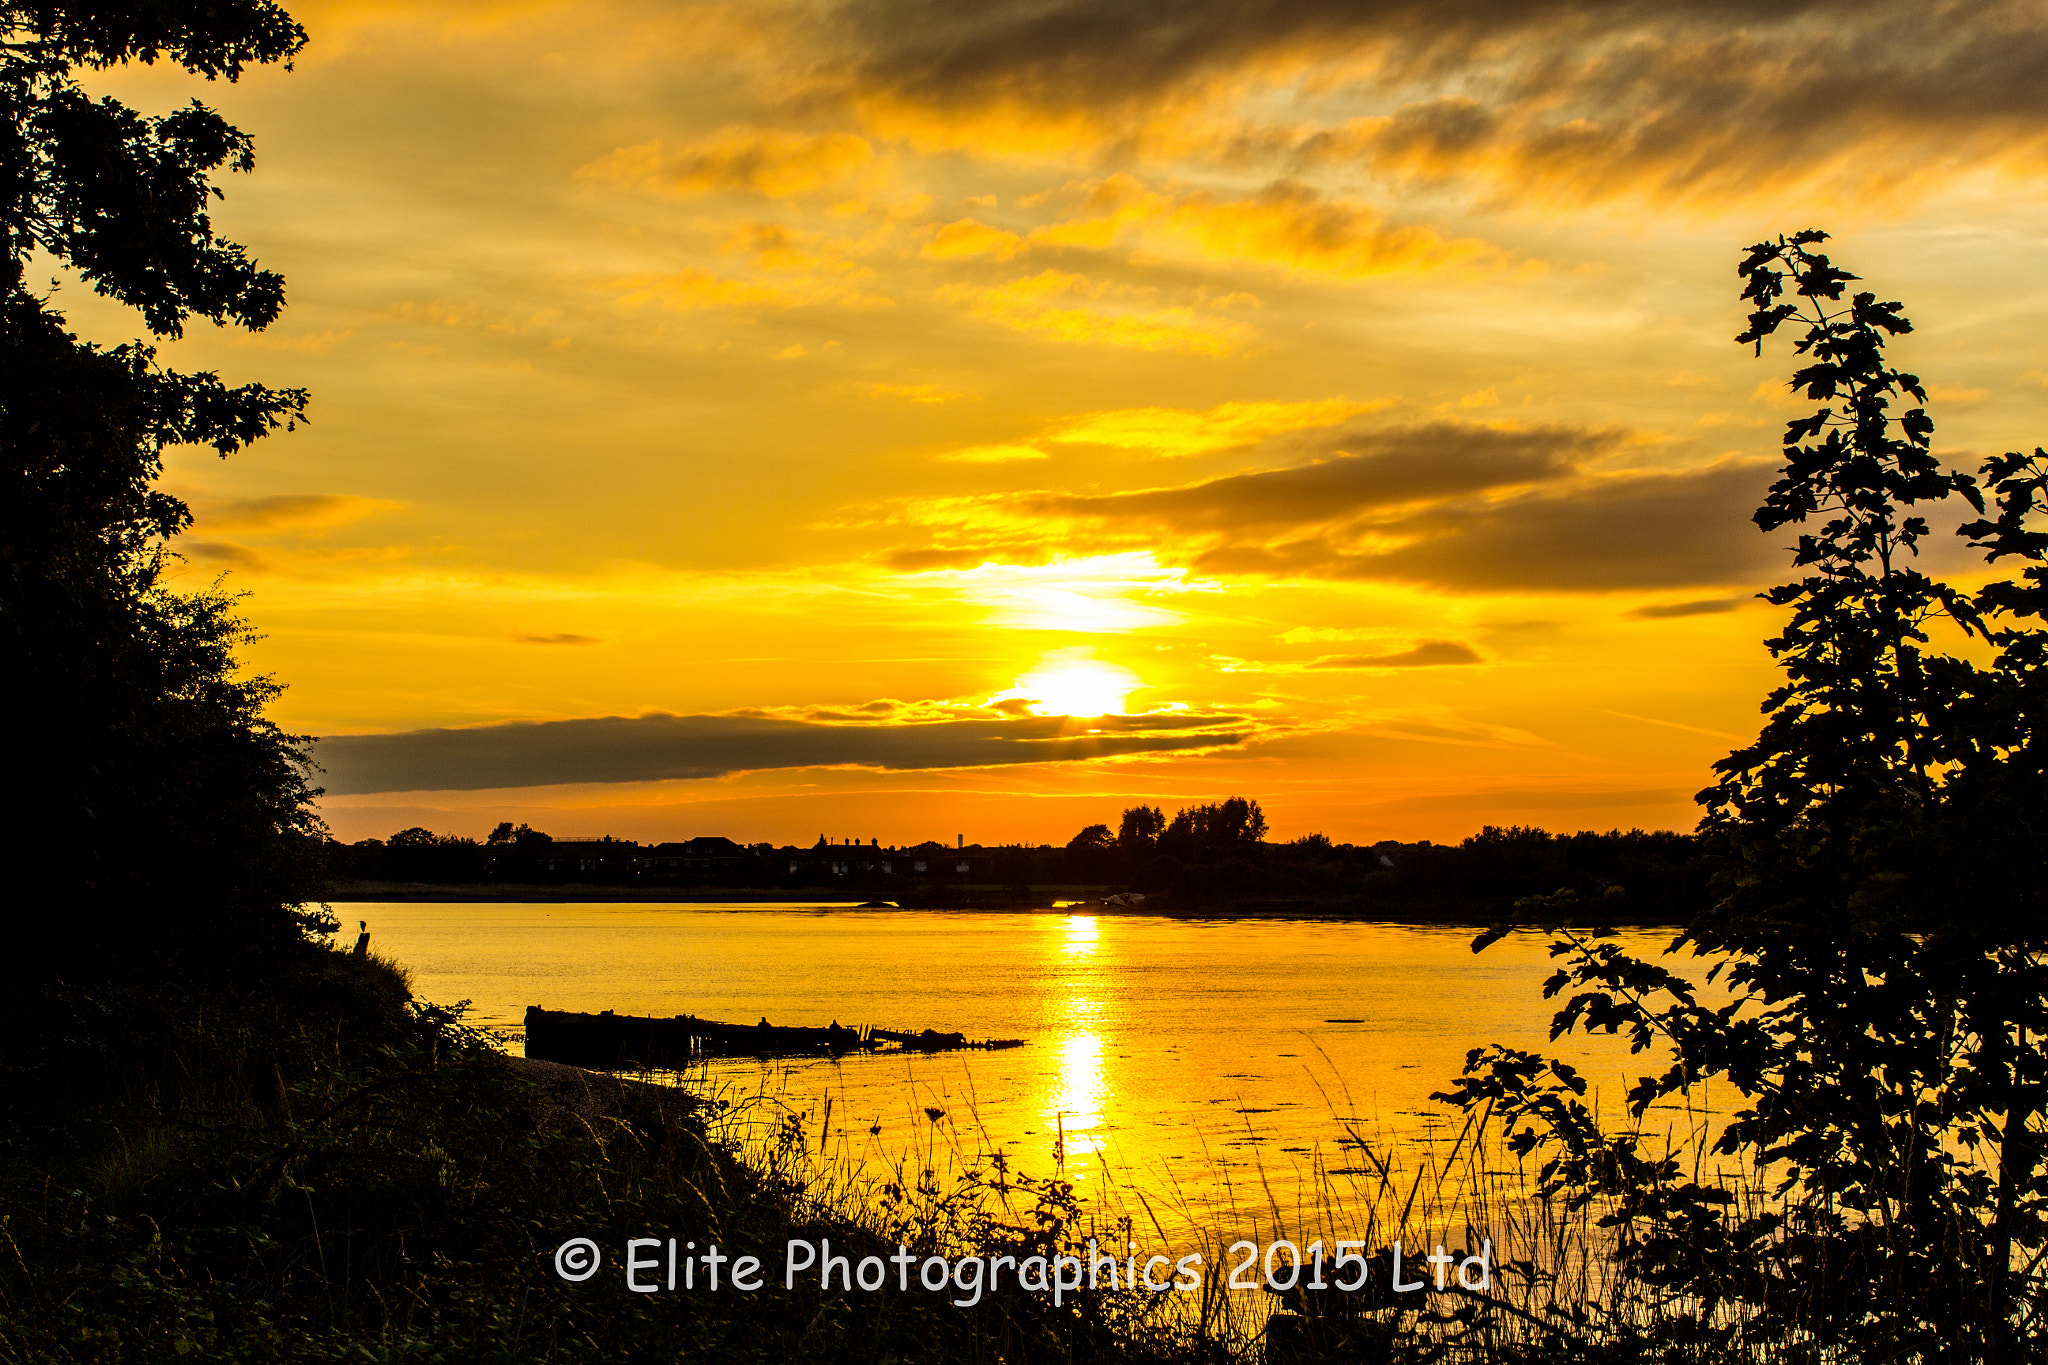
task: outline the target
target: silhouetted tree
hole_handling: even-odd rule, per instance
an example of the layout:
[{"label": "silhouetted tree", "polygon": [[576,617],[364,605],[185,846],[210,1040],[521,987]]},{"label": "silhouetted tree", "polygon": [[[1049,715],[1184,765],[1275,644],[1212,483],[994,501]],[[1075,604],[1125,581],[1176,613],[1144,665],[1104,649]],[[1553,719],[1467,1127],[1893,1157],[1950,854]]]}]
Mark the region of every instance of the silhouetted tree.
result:
[{"label": "silhouetted tree", "polygon": [[1083,828],[1066,846],[1066,866],[1068,875],[1081,879],[1089,879],[1106,875],[1111,871],[1117,848],[1116,841],[1106,824],[1094,824]]},{"label": "silhouetted tree", "polygon": [[[278,6],[256,0],[163,4],[0,1],[0,652],[0,709],[18,722],[9,757],[17,845],[36,852],[16,864],[13,927],[48,948],[65,943],[96,956],[177,940],[253,944],[295,934],[292,906],[313,886],[301,852],[315,830],[302,748],[262,715],[277,686],[238,675],[234,651],[249,635],[221,590],[179,596],[164,588],[168,540],[191,522],[185,505],[154,487],[165,448],[198,443],[225,455],[302,415],[306,395],[164,370],[141,342],[107,349],[77,339],[25,278],[32,253],[69,270],[100,294],[137,309],[151,333],[175,338],[191,316],[260,330],[279,314],[283,282],[215,233],[208,215],[216,172],[251,168],[251,140],[198,102],[157,118],[84,93],[74,71],[167,60],[203,77],[233,80],[249,65],[289,59],[305,35]],[[48,962],[14,955],[16,965],[44,971]]]},{"label": "silhouetted tree", "polygon": [[1066,847],[1071,852],[1105,852],[1115,847],[1115,840],[1106,825],[1097,824],[1086,827],[1070,840]]},{"label": "silhouetted tree", "polygon": [[1118,848],[1128,855],[1139,856],[1150,852],[1167,824],[1160,808],[1142,805],[1123,810],[1116,840]]},{"label": "silhouetted tree", "polygon": [[1162,854],[1185,860],[1217,857],[1251,849],[1262,842],[1267,831],[1267,824],[1258,801],[1233,796],[1220,803],[1205,803],[1179,810],[1158,838],[1157,847]]},{"label": "silhouetted tree", "polygon": [[[1957,497],[1985,511],[1977,483],[1936,460],[1924,407],[1891,413],[1899,399],[1927,400],[1919,380],[1884,363],[1886,338],[1911,330],[1899,307],[1861,291],[1842,303],[1849,276],[1814,249],[1825,234],[1808,232],[1756,246],[1740,267],[1754,311],[1741,341],[1758,345],[1795,317],[1806,324],[1793,388],[1821,406],[1787,425],[1784,470],[1755,519],[1765,531],[1801,525],[1794,562],[1806,575],[1764,595],[1791,615],[1769,647],[1785,672],[1757,741],[1718,762],[1701,829],[1718,865],[1717,901],[1677,939],[1734,989],[1734,1003],[1710,1009],[1686,979],[1585,936],[1564,934],[1552,951],[1568,961],[1545,991],[1576,987],[1552,1030],[1625,1031],[1637,1049],[1665,1044],[1676,1060],[1629,1092],[1633,1118],[1713,1078],[1741,1098],[1714,1147],[1769,1177],[1781,1202],[1737,1210],[1723,1188],[1594,1125],[1571,1069],[1513,1049],[1475,1050],[1452,1097],[1508,1119],[1518,1151],[1546,1150],[1545,1185],[1581,1204],[1600,1192],[1618,1198],[1621,1253],[1646,1283],[1711,1319],[1717,1305],[1741,1305],[1746,1350],[1822,1348],[1848,1359],[2037,1358],[2048,1208],[2038,1131],[2048,1079],[2048,933],[2041,882],[2048,780],[2041,734],[2045,538],[2028,524],[2042,509],[2048,457],[2005,455],[1984,465],[2000,511],[1961,528],[1993,560],[2013,555],[2029,565],[2021,579],[1969,594],[1929,578],[1907,563],[1930,528],[1918,509]],[[1930,631],[1941,623],[1997,646],[1990,668],[1931,648]],[[1577,896],[1533,908],[1552,915],[1583,915]]]}]

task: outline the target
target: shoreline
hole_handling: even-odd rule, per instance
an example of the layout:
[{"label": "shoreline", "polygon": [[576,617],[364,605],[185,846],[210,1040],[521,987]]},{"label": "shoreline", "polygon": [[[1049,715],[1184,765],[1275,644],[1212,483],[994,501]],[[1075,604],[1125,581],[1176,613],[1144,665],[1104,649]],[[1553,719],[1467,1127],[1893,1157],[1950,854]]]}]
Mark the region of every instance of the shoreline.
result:
[{"label": "shoreline", "polygon": [[[754,888],[646,888],[596,884],[510,884],[356,883],[326,888],[318,901],[331,905],[378,903],[453,904],[648,904],[724,906],[789,905],[833,911],[884,910],[941,913],[1081,913],[1185,919],[1340,921],[1486,929],[1502,922],[1508,911],[1464,904],[1431,906],[1406,904],[1353,905],[1295,900],[1177,905],[1166,895],[1153,896],[1143,905],[1117,905],[1048,893],[1029,897],[1000,892],[962,896],[939,904],[919,898],[855,900],[841,888],[758,889]],[[1680,920],[1628,917],[1611,921],[1615,928],[1681,928]]]}]

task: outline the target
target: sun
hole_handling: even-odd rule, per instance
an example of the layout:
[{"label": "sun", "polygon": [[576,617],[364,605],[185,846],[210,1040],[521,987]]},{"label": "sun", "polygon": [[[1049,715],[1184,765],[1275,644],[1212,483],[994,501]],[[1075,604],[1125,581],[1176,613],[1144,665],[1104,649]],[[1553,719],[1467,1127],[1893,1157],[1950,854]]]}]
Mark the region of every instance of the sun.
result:
[{"label": "sun", "polygon": [[1015,686],[991,699],[992,703],[1013,698],[1028,701],[1030,711],[1036,715],[1089,717],[1126,713],[1128,694],[1143,684],[1137,675],[1128,669],[1093,658],[1062,658],[1048,661],[1018,678]]}]

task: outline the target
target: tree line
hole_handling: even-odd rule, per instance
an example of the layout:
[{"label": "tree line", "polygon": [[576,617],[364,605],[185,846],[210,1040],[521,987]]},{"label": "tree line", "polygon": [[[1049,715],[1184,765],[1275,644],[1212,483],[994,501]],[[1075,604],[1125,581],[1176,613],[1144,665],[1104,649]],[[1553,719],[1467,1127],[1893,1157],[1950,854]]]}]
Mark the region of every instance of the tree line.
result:
[{"label": "tree line", "polygon": [[1015,844],[935,851],[889,850],[871,867],[834,871],[835,851],[763,844],[734,847],[735,857],[691,872],[641,867],[641,846],[621,839],[560,841],[526,824],[501,823],[481,840],[414,827],[350,845],[324,843],[317,857],[330,880],[478,884],[575,883],[805,891],[839,886],[942,902],[947,885],[993,886],[1066,895],[1141,893],[1158,908],[1220,909],[1251,901],[1264,909],[1483,923],[1506,913],[1519,898],[1570,893],[1594,902],[1618,922],[1682,923],[1706,903],[1707,869],[1698,838],[1672,831],[1551,832],[1528,826],[1488,827],[1457,843],[1383,840],[1368,844],[1337,843],[1318,833],[1272,843],[1260,801],[1236,796],[1180,809],[1169,819],[1158,805],[1124,809],[1114,834],[1107,824],[1090,824],[1062,846]]}]

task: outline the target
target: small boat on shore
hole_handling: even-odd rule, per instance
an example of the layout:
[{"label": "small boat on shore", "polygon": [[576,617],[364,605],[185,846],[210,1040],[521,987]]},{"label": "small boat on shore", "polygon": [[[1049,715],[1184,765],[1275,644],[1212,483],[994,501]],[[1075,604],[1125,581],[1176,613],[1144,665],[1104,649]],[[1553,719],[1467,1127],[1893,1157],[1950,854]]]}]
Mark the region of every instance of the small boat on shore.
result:
[{"label": "small boat on shore", "polygon": [[525,1055],[529,1058],[603,1070],[640,1067],[677,1068],[701,1059],[725,1056],[839,1056],[855,1052],[938,1052],[968,1050],[1000,1050],[1024,1045],[1021,1039],[974,1040],[956,1032],[894,1030],[870,1026],[849,1027],[833,1022],[824,1028],[771,1025],[765,1018],[755,1025],[734,1024],[681,1015],[666,1018],[547,1010],[529,1005],[525,1017]]}]

